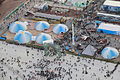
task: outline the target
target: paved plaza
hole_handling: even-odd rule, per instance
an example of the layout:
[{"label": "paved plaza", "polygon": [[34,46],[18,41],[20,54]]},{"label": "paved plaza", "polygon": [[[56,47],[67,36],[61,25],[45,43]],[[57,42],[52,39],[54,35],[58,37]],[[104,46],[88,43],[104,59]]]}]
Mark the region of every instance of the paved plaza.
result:
[{"label": "paved plaza", "polygon": [[0,80],[119,80],[120,70],[120,65],[105,62],[92,59],[91,59],[80,57],[69,55],[63,56],[59,59],[56,59],[56,56],[50,57],[45,57],[44,55],[44,51],[26,47],[22,46],[12,45],[14,44],[8,44],[5,42],[0,42],[0,55],[1,53],[0,60]]}]

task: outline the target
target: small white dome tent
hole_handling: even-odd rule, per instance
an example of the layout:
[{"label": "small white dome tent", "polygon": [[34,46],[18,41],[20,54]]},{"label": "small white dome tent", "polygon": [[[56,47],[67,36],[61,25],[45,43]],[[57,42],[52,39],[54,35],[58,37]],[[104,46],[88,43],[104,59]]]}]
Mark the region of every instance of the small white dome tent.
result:
[{"label": "small white dome tent", "polygon": [[59,34],[64,33],[68,31],[68,27],[66,25],[62,24],[58,24],[54,26],[53,31],[55,34]]},{"label": "small white dome tent", "polygon": [[118,50],[112,47],[107,47],[103,49],[101,53],[102,56],[107,59],[111,59],[115,58],[119,56],[119,54]]}]

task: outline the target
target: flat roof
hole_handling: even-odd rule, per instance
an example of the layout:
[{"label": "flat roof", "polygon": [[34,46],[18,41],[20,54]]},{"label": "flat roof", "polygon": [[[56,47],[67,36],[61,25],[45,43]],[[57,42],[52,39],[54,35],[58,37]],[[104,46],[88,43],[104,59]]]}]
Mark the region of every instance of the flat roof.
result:
[{"label": "flat roof", "polygon": [[98,28],[99,29],[103,29],[113,31],[120,31],[120,25],[113,24],[107,23],[101,23]]},{"label": "flat roof", "polygon": [[41,17],[53,19],[59,20],[64,16],[58,16],[50,14],[43,13],[37,12],[33,15],[38,16],[40,16]]},{"label": "flat roof", "polygon": [[100,15],[110,16],[120,18],[120,15],[117,15],[105,13],[98,12],[97,14]]},{"label": "flat roof", "polygon": [[120,1],[108,0],[106,0],[103,4],[103,5],[107,5],[112,6],[120,7]]}]

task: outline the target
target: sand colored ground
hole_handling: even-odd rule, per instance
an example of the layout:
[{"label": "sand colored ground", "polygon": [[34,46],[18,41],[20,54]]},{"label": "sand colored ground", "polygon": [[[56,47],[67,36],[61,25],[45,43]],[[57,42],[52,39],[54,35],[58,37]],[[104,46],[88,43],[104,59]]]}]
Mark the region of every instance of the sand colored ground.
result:
[{"label": "sand colored ground", "polygon": [[0,22],[1,22],[3,18],[13,10],[24,1],[27,1],[25,0],[5,0],[0,6]]},{"label": "sand colored ground", "polygon": [[[39,31],[35,30],[34,26],[36,22],[36,21],[29,20],[25,19],[21,19],[20,21],[28,21],[29,23],[27,27],[29,29],[25,30],[31,32],[33,36],[36,36],[41,33],[47,33],[51,35],[53,40],[60,38],[62,38],[62,35],[57,35],[54,33],[52,32],[54,31],[52,31],[55,24],[50,24],[50,28],[47,30],[43,31]],[[8,34],[6,36],[8,40],[14,40],[14,38],[15,34],[11,33],[9,30],[4,34]]]},{"label": "sand colored ground", "polygon": [[[51,57],[47,56],[44,56],[44,51],[30,48],[22,46],[12,45],[14,44],[9,44],[0,41],[0,59],[1,61],[4,57],[4,63],[7,63],[5,64],[0,64],[1,69],[3,69],[6,73],[6,77],[5,75],[3,79],[0,74],[0,80],[10,80],[10,75],[12,78],[12,80],[17,77],[18,79],[16,80],[24,80],[22,77],[24,74],[25,76],[25,80],[29,80],[27,79],[30,77],[26,75],[35,76],[35,79],[33,80],[47,80],[46,77],[45,77],[38,75],[37,74],[38,71],[44,71],[49,70],[47,71],[52,71],[57,74],[59,74],[60,71],[61,77],[57,77],[54,79],[51,80],[120,80],[119,75],[120,77],[120,65],[118,65],[118,66],[114,72],[108,77],[106,76],[108,72],[110,72],[115,68],[116,64],[108,63],[103,61],[99,61],[97,60],[80,57],[69,55],[63,56],[59,59],[54,59],[57,57],[55,56]],[[50,62],[50,64],[49,64],[42,69],[43,68],[37,67],[36,68],[32,65],[36,64],[35,65],[42,63],[42,65],[44,65],[48,62],[44,62],[49,60]],[[19,71],[19,74],[15,74],[15,71]],[[17,61],[19,58],[19,65]],[[1,75],[3,71],[0,71],[0,73]],[[43,57],[46,60],[44,61],[43,61]],[[27,51],[29,51],[28,55],[27,52]],[[31,74],[31,72],[33,73],[35,74]],[[32,66],[29,68],[27,67]],[[22,66],[19,66],[20,64]],[[32,80],[34,79],[29,79]],[[41,66],[40,64],[39,66]],[[87,74],[86,72],[87,70]]]}]

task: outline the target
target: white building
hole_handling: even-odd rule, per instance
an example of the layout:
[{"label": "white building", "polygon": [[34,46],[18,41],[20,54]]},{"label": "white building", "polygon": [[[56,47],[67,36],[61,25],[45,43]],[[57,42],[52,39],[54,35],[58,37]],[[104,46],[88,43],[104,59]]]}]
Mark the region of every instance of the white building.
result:
[{"label": "white building", "polygon": [[110,0],[106,0],[101,7],[102,9],[102,10],[115,12],[120,12],[120,1]]},{"label": "white building", "polygon": [[110,0],[106,0],[101,7],[102,10],[115,12],[120,12],[120,1]]},{"label": "white building", "polygon": [[120,25],[116,25],[107,23],[101,23],[98,28],[97,31],[100,32],[107,33],[107,34],[120,35]]},{"label": "white building", "polygon": [[107,13],[104,13],[98,12],[96,18],[98,20],[107,21],[107,22],[120,23],[120,15],[111,14]]}]

